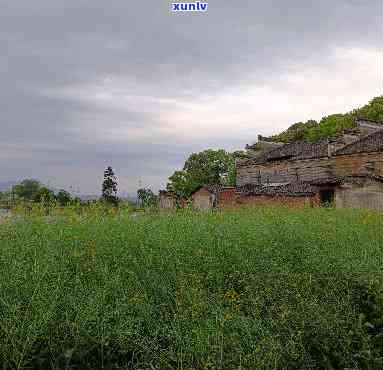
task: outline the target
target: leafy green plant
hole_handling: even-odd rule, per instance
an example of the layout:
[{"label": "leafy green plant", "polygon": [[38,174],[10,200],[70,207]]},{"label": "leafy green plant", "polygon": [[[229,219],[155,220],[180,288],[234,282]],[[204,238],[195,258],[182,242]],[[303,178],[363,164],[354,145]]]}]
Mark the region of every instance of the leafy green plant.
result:
[{"label": "leafy green plant", "polygon": [[266,208],[244,209],[222,212],[195,213],[189,210],[163,215],[143,213],[133,218],[130,212],[104,213],[102,202],[83,207],[82,215],[73,208],[56,206],[48,219],[43,213],[10,220],[0,226],[0,363],[5,368],[61,368],[205,369],[380,369],[382,365],[383,276],[381,270],[383,234],[383,219],[379,213],[355,210]]},{"label": "leafy green plant", "polygon": [[294,124],[280,134],[274,135],[268,139],[279,142],[291,142],[303,140],[315,141],[328,138],[334,138],[341,134],[346,129],[350,129],[355,128],[356,124],[355,119],[360,118],[383,122],[383,96],[373,98],[367,105],[344,114],[335,114],[324,117],[318,122],[314,120],[310,120],[306,122],[299,122]]}]

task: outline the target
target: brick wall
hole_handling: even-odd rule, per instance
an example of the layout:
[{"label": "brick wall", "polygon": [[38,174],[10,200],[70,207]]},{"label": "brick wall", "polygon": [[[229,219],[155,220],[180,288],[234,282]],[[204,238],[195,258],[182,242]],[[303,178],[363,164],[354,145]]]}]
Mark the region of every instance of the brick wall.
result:
[{"label": "brick wall", "polygon": [[237,207],[246,206],[267,206],[267,205],[299,207],[308,206],[317,207],[315,206],[320,206],[320,201],[319,194],[311,196],[271,196],[265,195],[243,196],[238,196],[235,203]]},{"label": "brick wall", "polygon": [[227,188],[220,191],[219,196],[219,200],[218,202],[219,208],[223,208],[232,207],[237,205],[237,201],[236,190],[233,186],[233,188]]}]

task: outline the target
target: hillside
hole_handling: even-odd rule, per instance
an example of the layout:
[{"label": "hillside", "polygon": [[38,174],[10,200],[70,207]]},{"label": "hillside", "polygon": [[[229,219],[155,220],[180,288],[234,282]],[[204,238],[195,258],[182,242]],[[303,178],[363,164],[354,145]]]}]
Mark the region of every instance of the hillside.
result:
[{"label": "hillside", "polygon": [[289,142],[301,140],[305,140],[314,141],[325,138],[334,138],[344,130],[355,127],[355,118],[358,117],[378,121],[383,121],[383,96],[373,98],[367,105],[344,114],[335,114],[323,117],[319,122],[313,120],[309,120],[306,122],[297,122],[281,133],[267,138],[273,141],[284,142]]}]

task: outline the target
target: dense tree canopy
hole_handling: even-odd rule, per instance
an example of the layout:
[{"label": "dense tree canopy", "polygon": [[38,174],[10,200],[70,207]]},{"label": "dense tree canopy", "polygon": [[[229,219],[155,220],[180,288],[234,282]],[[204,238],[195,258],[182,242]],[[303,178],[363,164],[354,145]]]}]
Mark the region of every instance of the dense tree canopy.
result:
[{"label": "dense tree canopy", "polygon": [[370,103],[363,107],[353,112],[354,114],[359,116],[360,117],[383,122],[383,96],[378,96],[380,97],[376,97],[370,101]]},{"label": "dense tree canopy", "polygon": [[12,187],[11,191],[4,193],[4,197],[7,197],[7,199],[15,197],[16,198],[40,203],[41,202],[52,202],[57,201],[61,206],[65,206],[69,204],[73,201],[71,194],[65,190],[61,190],[56,194],[50,189],[37,180],[33,179],[24,179],[21,183],[16,185]]},{"label": "dense tree canopy", "polygon": [[16,185],[12,187],[12,192],[15,196],[28,200],[34,200],[34,199],[42,187],[42,184],[38,181],[34,179],[26,179],[21,182],[21,183]]},{"label": "dense tree canopy", "polygon": [[54,192],[46,187],[42,186],[35,195],[33,199],[34,201],[39,203],[42,202],[52,202],[55,200],[55,196]]},{"label": "dense tree canopy", "polygon": [[235,158],[238,157],[240,152],[232,153],[227,152],[224,150],[214,150],[210,149],[201,152],[191,154],[185,163],[182,171],[175,171],[173,175],[169,178],[169,182],[167,185],[167,190],[172,191],[179,196],[188,197],[201,186],[211,184],[215,184],[234,185],[235,181]]},{"label": "dense tree canopy", "polygon": [[71,203],[72,202],[72,198],[69,192],[68,192],[64,190],[61,190],[57,193],[56,198],[56,199],[61,206],[65,206]]}]

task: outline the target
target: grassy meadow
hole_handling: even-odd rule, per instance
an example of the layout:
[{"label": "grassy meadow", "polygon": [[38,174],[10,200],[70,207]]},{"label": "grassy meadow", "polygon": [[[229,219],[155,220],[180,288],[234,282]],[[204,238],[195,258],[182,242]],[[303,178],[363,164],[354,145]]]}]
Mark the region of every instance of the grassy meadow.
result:
[{"label": "grassy meadow", "polygon": [[263,208],[221,212],[195,213],[186,211],[169,214],[143,214],[133,217],[130,212],[102,214],[98,212],[83,214],[69,212],[49,218],[39,215],[12,218],[0,224],[0,364],[3,369],[79,369],[83,368],[128,369],[383,369],[383,216],[373,212],[329,209],[301,209]]}]

